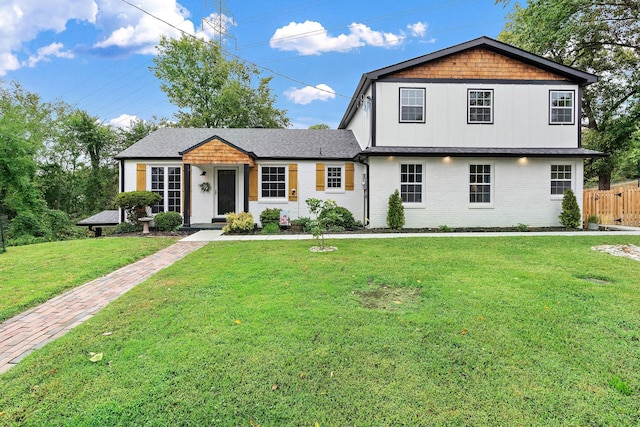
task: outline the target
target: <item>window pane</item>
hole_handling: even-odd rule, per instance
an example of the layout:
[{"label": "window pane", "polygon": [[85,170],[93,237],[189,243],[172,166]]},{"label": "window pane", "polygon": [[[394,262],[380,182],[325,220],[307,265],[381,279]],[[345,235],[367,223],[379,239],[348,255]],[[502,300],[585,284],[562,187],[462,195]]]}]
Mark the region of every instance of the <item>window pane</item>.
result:
[{"label": "window pane", "polygon": [[493,94],[493,90],[468,90],[468,122],[485,123],[491,123],[493,120],[492,113],[493,101],[492,103]]},{"label": "window pane", "polygon": [[400,188],[401,198],[404,203],[422,203],[422,164],[401,164],[401,183]]},{"label": "window pane", "polygon": [[574,91],[552,91],[550,94],[550,117],[551,123],[562,124],[562,123],[571,124],[573,123]]},{"label": "window pane", "polygon": [[286,197],[285,167],[269,167],[263,166],[261,175],[262,177],[261,191],[264,198],[282,198]]},{"label": "window pane", "polygon": [[401,121],[405,122],[420,122],[424,121],[424,112],[425,90],[420,88],[414,89],[402,88],[400,91],[400,107]]},{"label": "window pane", "polygon": [[342,172],[342,167],[327,167],[327,188],[331,188],[338,189],[342,188],[342,178],[341,180]]},{"label": "window pane", "polygon": [[491,203],[491,165],[469,165],[469,199],[470,203]]},{"label": "window pane", "polygon": [[571,165],[551,165],[551,169],[550,192],[553,195],[563,195],[566,190],[572,188],[572,174]]}]

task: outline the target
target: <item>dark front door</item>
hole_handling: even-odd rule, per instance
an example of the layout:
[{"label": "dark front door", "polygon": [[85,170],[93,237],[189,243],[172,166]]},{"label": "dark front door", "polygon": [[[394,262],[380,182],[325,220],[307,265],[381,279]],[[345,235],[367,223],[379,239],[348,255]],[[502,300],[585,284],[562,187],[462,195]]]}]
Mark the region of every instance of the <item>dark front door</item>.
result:
[{"label": "dark front door", "polygon": [[222,216],[228,213],[232,213],[236,211],[236,170],[223,170],[221,169],[217,171],[217,215]]}]

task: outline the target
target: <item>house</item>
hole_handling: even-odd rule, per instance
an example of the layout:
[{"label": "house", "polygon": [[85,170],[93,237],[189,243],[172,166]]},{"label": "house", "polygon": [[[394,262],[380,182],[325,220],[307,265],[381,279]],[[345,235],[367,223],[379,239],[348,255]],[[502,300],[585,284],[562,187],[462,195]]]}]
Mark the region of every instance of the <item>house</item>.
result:
[{"label": "house", "polygon": [[[333,199],[374,228],[385,227],[389,195],[399,189],[405,209],[406,227],[500,227],[524,224],[531,226],[557,226],[564,190],[571,188],[582,203],[583,159],[601,157],[602,153],[581,148],[581,103],[583,87],[597,81],[596,76],[537,56],[484,36],[462,44],[364,74],[337,130],[252,129],[160,129],[119,154],[121,191],[144,189],[161,193],[164,199],[152,211],[181,211],[186,226],[222,219],[227,212],[250,211],[256,219],[264,208],[279,207],[293,218],[307,215],[306,198]],[[201,191],[202,183],[208,183],[211,191]]]}]

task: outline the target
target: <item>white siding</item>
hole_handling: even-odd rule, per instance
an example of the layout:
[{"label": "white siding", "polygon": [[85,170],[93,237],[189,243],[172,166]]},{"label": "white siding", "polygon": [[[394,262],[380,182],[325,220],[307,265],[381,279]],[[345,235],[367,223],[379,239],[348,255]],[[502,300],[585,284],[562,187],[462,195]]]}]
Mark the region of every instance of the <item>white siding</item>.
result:
[{"label": "white siding", "polygon": [[347,129],[352,131],[362,149],[365,149],[371,145],[371,122],[373,109],[370,100],[366,98],[371,96],[371,88],[369,88],[367,92],[363,97],[360,104],[351,120],[346,128]]},{"label": "white siding", "polygon": [[[549,125],[549,90],[574,90],[577,105],[578,85],[520,84],[435,83],[385,83],[377,85],[377,119],[376,146],[478,147],[516,147],[539,148],[577,147],[579,117],[574,105],[575,125]],[[401,87],[426,87],[425,123],[399,123],[399,91]],[[494,124],[467,124],[467,89],[494,89]]]},{"label": "white siding", "polygon": [[[435,228],[445,225],[449,227],[512,227],[522,223],[532,227],[558,226],[562,198],[550,195],[550,168],[552,164],[571,164],[573,172],[573,189],[577,196],[579,205],[582,205],[582,187],[583,167],[582,160],[558,159],[478,158],[371,158],[370,166],[371,188],[370,221],[373,228],[387,227],[386,222],[388,199],[394,190],[400,188],[400,163],[423,163],[423,203],[418,206],[405,205],[405,228]],[[469,164],[492,164],[493,199],[490,207],[478,207],[469,203]]]},{"label": "white siding", "polygon": [[[316,191],[316,161],[298,161],[298,184],[287,182],[287,194],[290,194],[292,188],[296,188],[297,194],[297,201],[280,201],[266,200],[259,197],[259,201],[251,201],[249,209],[257,223],[260,213],[267,208],[279,208],[283,210],[288,210],[291,219],[310,216],[305,200],[309,198],[315,198],[323,200],[331,199],[336,201],[338,205],[349,209],[357,221],[363,221],[364,197],[361,182],[364,171],[364,166],[358,163],[355,164],[354,177],[354,190],[337,192],[329,190],[321,191]],[[263,162],[258,165],[281,165],[286,166],[290,163],[297,163],[292,161],[283,163],[271,162]],[[342,164],[346,162],[317,161],[326,165],[336,165]]]}]

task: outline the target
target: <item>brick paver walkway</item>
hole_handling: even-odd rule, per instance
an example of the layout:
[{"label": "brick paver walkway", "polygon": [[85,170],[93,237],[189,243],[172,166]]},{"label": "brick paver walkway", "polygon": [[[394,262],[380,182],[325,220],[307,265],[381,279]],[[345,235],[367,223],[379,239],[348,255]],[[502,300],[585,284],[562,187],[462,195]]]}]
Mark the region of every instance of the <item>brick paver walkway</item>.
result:
[{"label": "brick paver walkway", "polygon": [[69,291],[0,324],[0,373],[9,369],[34,350],[63,335],[76,326],[84,322],[109,303],[135,286],[141,283],[155,273],[167,267],[188,254],[207,244],[207,242],[188,242],[180,241],[154,254],[102,277]]}]

